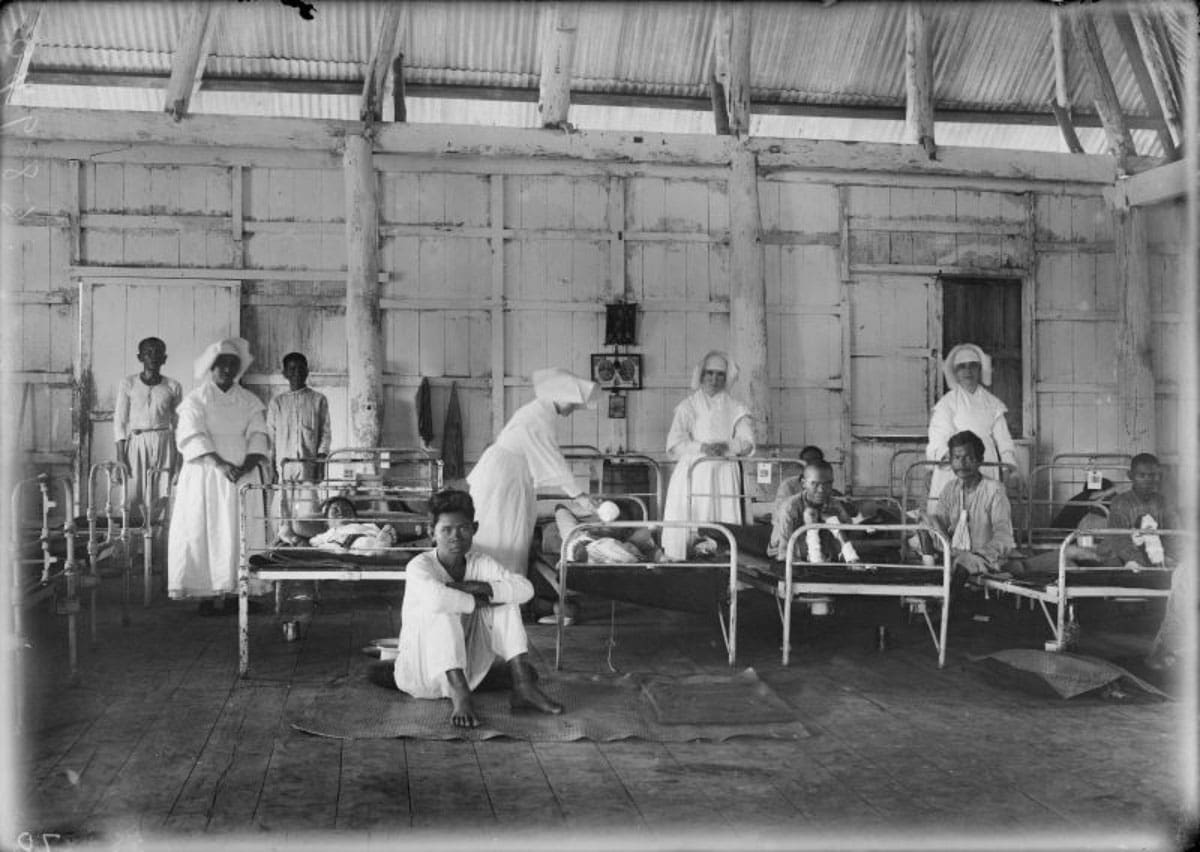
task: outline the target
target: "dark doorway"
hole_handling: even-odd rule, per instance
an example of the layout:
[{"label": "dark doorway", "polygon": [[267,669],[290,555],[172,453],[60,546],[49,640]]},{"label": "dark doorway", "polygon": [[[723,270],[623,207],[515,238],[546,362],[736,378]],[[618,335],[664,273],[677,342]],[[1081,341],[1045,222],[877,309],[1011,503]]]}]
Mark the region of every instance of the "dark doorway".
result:
[{"label": "dark doorway", "polygon": [[960,343],[974,343],[982,347],[992,360],[993,376],[989,390],[1008,406],[1007,420],[1010,432],[1014,437],[1023,437],[1023,401],[1022,304],[1020,279],[943,277],[942,357]]}]

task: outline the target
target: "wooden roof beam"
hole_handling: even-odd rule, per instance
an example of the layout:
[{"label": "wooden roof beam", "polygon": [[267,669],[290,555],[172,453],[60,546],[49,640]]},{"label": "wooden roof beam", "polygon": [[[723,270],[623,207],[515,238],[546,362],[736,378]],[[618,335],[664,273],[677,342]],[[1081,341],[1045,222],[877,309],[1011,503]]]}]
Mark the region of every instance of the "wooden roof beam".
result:
[{"label": "wooden roof beam", "polygon": [[24,84],[32,55],[36,46],[38,25],[41,19],[43,7],[39,2],[27,14],[25,18],[15,31],[11,40],[3,46],[0,56],[0,105],[8,104],[15,93]]},{"label": "wooden roof beam", "polygon": [[1104,57],[1101,44],[1093,20],[1084,9],[1073,10],[1070,19],[1076,43],[1080,46],[1085,70],[1092,84],[1096,108],[1101,118],[1110,151],[1116,157],[1120,171],[1126,171],[1129,158],[1137,154],[1130,132],[1122,114],[1116,91]]},{"label": "wooden roof beam", "polygon": [[[723,3],[717,15],[714,33],[714,78],[723,98],[724,116],[729,134],[741,137],[749,135],[751,110],[750,79],[751,8],[747,2]],[[714,115],[719,129],[722,125],[721,116],[719,112]]]},{"label": "wooden roof beam", "polygon": [[171,72],[164,97],[164,111],[178,121],[186,115],[191,99],[199,89],[214,30],[219,17],[219,11],[207,0],[193,4],[173,55]]},{"label": "wooden roof beam", "polygon": [[571,101],[571,79],[577,29],[578,12],[577,5],[572,2],[559,2],[548,9],[547,29],[543,31],[537,111],[543,127],[569,129],[569,112]]},{"label": "wooden roof beam", "polygon": [[936,146],[934,132],[932,61],[928,23],[925,13],[918,3],[906,3],[906,38],[905,61],[906,101],[906,141],[923,147],[929,159],[936,159]]},{"label": "wooden roof beam", "polygon": [[1055,95],[1051,102],[1051,108],[1068,150],[1072,153],[1082,153],[1083,149],[1071,119],[1070,110],[1070,94],[1067,79],[1067,54],[1068,48],[1067,37],[1064,31],[1061,9],[1053,9],[1051,13],[1051,32],[1053,59],[1055,76]]},{"label": "wooden roof beam", "polygon": [[[1110,12],[1127,57],[1136,82],[1148,111],[1159,116],[1165,116],[1155,87],[1153,83],[1137,36],[1131,19],[1134,10],[1126,11],[1114,8]],[[1159,142],[1167,159],[1176,160],[1178,156],[1171,130],[1164,118],[1162,125],[1156,130]]]},{"label": "wooden roof beam", "polygon": [[392,68],[392,63],[399,48],[402,17],[406,8],[403,4],[393,2],[385,6],[383,19],[380,23],[371,57],[365,69],[360,108],[360,120],[364,122],[379,122],[383,115],[383,106],[388,97],[387,81]]},{"label": "wooden roof beam", "polygon": [[1152,23],[1148,20],[1146,12],[1132,7],[1128,9],[1127,16],[1133,31],[1135,40],[1145,61],[1145,67],[1166,124],[1178,143],[1183,144],[1183,128],[1180,106],[1181,100],[1174,84],[1172,70],[1157,38]]}]

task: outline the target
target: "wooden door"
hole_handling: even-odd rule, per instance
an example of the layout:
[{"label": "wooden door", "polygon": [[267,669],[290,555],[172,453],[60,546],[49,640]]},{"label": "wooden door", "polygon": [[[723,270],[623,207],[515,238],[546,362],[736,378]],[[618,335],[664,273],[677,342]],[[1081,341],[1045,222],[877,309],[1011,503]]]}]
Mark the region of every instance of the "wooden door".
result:
[{"label": "wooden door", "polygon": [[113,415],[118,380],[141,369],[136,357],[137,342],[151,336],[162,338],[166,345],[168,359],[161,372],[179,381],[185,394],[196,385],[192,375],[194,359],[214,340],[237,335],[240,327],[240,285],[239,281],[92,279],[81,281],[79,361],[77,367],[80,418],[77,427],[77,481],[83,482],[92,464],[114,458]]},{"label": "wooden door", "polygon": [[989,390],[1008,406],[1007,420],[1010,432],[1016,438],[1023,436],[1023,373],[1021,280],[1015,279],[943,278],[942,357],[959,343],[976,343],[992,358],[993,380]]}]

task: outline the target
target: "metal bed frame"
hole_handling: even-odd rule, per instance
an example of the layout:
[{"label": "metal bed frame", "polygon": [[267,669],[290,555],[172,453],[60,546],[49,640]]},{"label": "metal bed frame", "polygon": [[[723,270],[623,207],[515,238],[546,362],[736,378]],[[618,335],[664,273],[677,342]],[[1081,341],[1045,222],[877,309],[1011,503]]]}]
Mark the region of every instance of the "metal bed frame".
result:
[{"label": "metal bed frame", "polygon": [[[68,648],[70,673],[73,678],[78,672],[78,625],[80,577],[76,557],[76,520],[73,513],[74,504],[72,483],[69,477],[54,477],[44,473],[36,477],[20,480],[15,485],[11,496],[12,542],[12,589],[13,629],[18,649],[25,644],[25,609],[54,596],[56,613],[68,616]],[[37,489],[40,505],[40,527],[36,527],[41,554],[37,558],[23,556],[21,530],[30,528],[22,523],[22,500],[33,488]],[[65,551],[62,557],[52,553],[52,536],[63,535]],[[62,508],[64,516],[61,531],[50,521],[54,508]],[[34,577],[28,577],[23,569],[29,566],[40,566]],[[54,495],[56,485],[62,498],[55,500]]]},{"label": "metal bed frame", "polygon": [[[1054,497],[1055,487],[1063,485],[1086,485],[1086,475],[1093,473],[1111,473],[1124,474],[1131,456],[1115,454],[1094,455],[1085,457],[1080,454],[1059,454],[1051,463],[1034,466],[1030,473],[1025,502],[1025,518],[1026,522],[1024,543],[1028,549],[1048,549],[1059,546],[1063,537],[1073,528],[1058,528],[1048,525],[1054,512],[1072,506],[1101,512],[1107,517],[1107,507],[1098,500],[1070,500],[1056,501]],[[1056,472],[1065,472],[1085,475],[1083,479],[1057,479]],[[1044,478],[1046,485],[1045,497],[1037,495],[1037,486]],[[1096,462],[1100,458],[1118,459],[1113,465]],[[1038,523],[1041,510],[1045,510],[1046,525],[1042,526]],[[1125,479],[1116,482],[1115,487],[1128,484]],[[1121,464],[1122,458],[1125,468],[1117,468],[1114,464]],[[1077,458],[1081,461],[1063,461]]]},{"label": "metal bed frame", "polygon": [[[791,616],[794,601],[799,601],[811,609],[814,604],[827,603],[830,596],[856,596],[897,597],[910,611],[922,614],[937,650],[939,668],[944,667],[946,647],[951,573],[951,555],[950,542],[944,534],[928,525],[907,523],[883,525],[819,523],[804,525],[794,531],[788,541],[783,579],[769,584],[760,576],[745,579],[747,583],[774,596],[781,620],[783,636],[781,661],[786,667],[790,661]],[[906,532],[926,531],[939,541],[943,549],[942,566],[900,562],[888,563],[873,561],[869,564],[821,563],[807,563],[846,572],[850,576],[859,578],[854,582],[796,579],[797,545],[809,530],[836,530],[841,531],[895,531],[903,541]],[[940,574],[939,582],[884,583],[870,582],[871,566],[914,572],[914,576]],[[935,629],[928,610],[930,600],[942,602],[939,628]]]},{"label": "metal bed frame", "polygon": [[[275,550],[272,546],[251,547],[247,533],[248,521],[247,502],[253,499],[264,500],[264,506],[272,505],[268,499],[272,492],[280,489],[279,485],[248,483],[239,488],[240,536],[240,552],[237,589],[238,599],[239,676],[247,677],[249,673],[249,599],[250,580],[254,579],[274,582],[276,593],[276,617],[280,610],[280,580],[330,580],[347,582],[366,581],[404,581],[407,576],[404,564],[415,555],[429,549],[426,543],[418,546],[400,544],[383,549],[389,554],[408,555],[400,567],[390,567],[373,564],[356,565],[349,562],[336,568],[325,566],[266,567],[252,564],[251,557]],[[389,487],[371,483],[364,488],[337,491],[335,495],[366,500],[413,497],[416,492],[408,486]],[[401,513],[394,513],[390,519],[386,511],[374,511],[360,520],[383,523],[399,519]],[[312,546],[313,557],[323,556],[328,563],[331,552]],[[274,517],[267,511],[263,519],[265,523],[283,519]],[[402,514],[404,520],[411,520],[411,513]],[[351,487],[351,480],[344,484]]]},{"label": "metal bed frame", "polygon": [[[572,567],[602,570],[609,567],[642,568],[648,571],[663,571],[712,570],[728,567],[728,619],[718,605],[717,614],[727,652],[729,666],[736,663],[738,593],[739,589],[738,546],[735,538],[723,525],[706,522],[664,521],[619,521],[611,523],[581,523],[565,536],[562,544],[558,566],[558,589],[559,595],[556,619],[555,670],[560,669],[564,646],[565,613],[568,590],[569,572]],[[678,528],[715,530],[724,536],[729,548],[728,559],[704,561],[656,562],[602,563],[576,562],[569,559],[572,546],[587,531],[601,528],[642,529],[661,530],[665,528]]]},{"label": "metal bed frame", "polygon": [[[1136,570],[1118,566],[1075,566],[1067,564],[1067,548],[1078,541],[1080,536],[1110,537],[1129,536],[1145,531],[1132,529],[1071,530],[1059,545],[1058,576],[1052,583],[1038,586],[1019,578],[1005,579],[984,576],[983,581],[985,592],[995,592],[1028,599],[1040,606],[1054,636],[1054,642],[1047,645],[1047,650],[1066,650],[1070,644],[1069,636],[1078,630],[1074,602],[1085,599],[1131,599],[1166,598],[1171,590],[1151,587],[1106,585],[1100,586],[1072,585],[1071,580],[1086,577],[1089,573],[1108,572],[1126,572],[1133,576],[1141,574],[1148,576],[1170,574],[1176,569],[1169,567],[1142,567]],[[1180,538],[1195,536],[1191,531],[1158,529],[1155,535]],[[1055,607],[1055,614],[1051,614],[1050,607]]]},{"label": "metal bed frame", "polygon": [[[596,483],[602,489],[591,493],[593,497],[601,498],[634,499],[645,512],[644,517],[649,518],[651,514],[661,516],[664,497],[664,490],[661,466],[657,460],[646,454],[634,452],[607,453],[591,445],[571,444],[559,447],[567,462],[589,462],[588,484]],[[652,481],[651,490],[646,492],[628,491],[603,491],[604,474],[609,465],[641,464],[649,469]],[[561,495],[537,494],[539,500],[556,499]],[[650,512],[651,503],[655,511]]]}]

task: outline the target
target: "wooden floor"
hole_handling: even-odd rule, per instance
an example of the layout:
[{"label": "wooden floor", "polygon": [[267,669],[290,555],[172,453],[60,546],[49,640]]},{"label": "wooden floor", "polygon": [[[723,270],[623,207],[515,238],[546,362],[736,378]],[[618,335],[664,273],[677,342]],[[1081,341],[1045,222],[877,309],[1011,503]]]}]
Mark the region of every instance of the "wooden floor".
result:
[{"label": "wooden floor", "polygon": [[[72,684],[65,666],[65,627],[61,617],[38,614],[27,653],[27,751],[16,774],[24,786],[15,824],[20,832],[61,834],[55,845],[137,848],[234,848],[240,838],[334,849],[378,841],[381,846],[521,848],[827,848],[837,839],[846,846],[959,847],[966,839],[1008,849],[1026,832],[1063,848],[1102,848],[1136,840],[1138,848],[1177,843],[1179,818],[1175,730],[1179,705],[1090,696],[1067,701],[1032,694],[996,678],[970,656],[1006,647],[1040,647],[1047,634],[1041,615],[1008,602],[980,602],[975,610],[990,620],[962,619],[952,625],[949,662],[940,672],[923,622],[911,621],[893,600],[848,600],[823,619],[797,613],[792,666],[779,666],[779,622],[771,601],[750,592],[743,597],[740,659],[796,708],[813,736],[793,743],[743,737],[726,743],[663,744],[640,741],[551,743],[325,739],[298,733],[287,725],[288,714],[329,684],[363,677],[372,660],[360,650],[369,640],[398,632],[400,585],[323,585],[321,606],[291,602],[313,620],[304,641],[285,643],[274,615],[255,617],[253,677],[239,681],[236,670],[236,617],[200,618],[192,605],[158,600],[123,629],[114,597],[119,581],[104,585],[98,645],[81,649],[81,672]],[[717,619],[618,605],[609,649],[611,606],[584,599],[580,623],[570,628],[564,669],[600,673],[615,670],[682,674],[726,671]],[[1103,605],[1082,612],[1084,648],[1113,658],[1138,656],[1153,631],[1153,614]],[[553,627],[529,626],[543,672],[553,657]],[[880,654],[874,642],[876,624],[888,625],[891,648]]]}]

